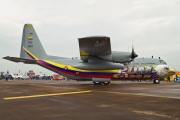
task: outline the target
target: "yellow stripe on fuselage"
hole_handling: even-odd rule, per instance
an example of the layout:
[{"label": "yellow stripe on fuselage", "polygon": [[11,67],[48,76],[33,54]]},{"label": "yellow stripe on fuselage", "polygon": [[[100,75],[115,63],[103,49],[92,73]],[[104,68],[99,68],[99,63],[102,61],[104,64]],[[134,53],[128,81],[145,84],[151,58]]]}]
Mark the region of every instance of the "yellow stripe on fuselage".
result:
[{"label": "yellow stripe on fuselage", "polygon": [[60,68],[64,68],[67,67],[69,71],[70,70],[71,70],[79,72],[102,72],[113,73],[117,73],[118,71],[118,69],[112,70],[85,70],[76,68],[69,65],[61,64],[54,62],[53,62],[49,60],[43,60],[46,62],[50,64]]}]

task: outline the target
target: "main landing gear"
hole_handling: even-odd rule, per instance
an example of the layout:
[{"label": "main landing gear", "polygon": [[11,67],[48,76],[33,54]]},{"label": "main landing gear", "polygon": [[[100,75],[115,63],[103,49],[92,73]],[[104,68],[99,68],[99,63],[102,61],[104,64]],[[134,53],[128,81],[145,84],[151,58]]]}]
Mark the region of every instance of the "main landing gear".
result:
[{"label": "main landing gear", "polygon": [[160,80],[158,79],[154,79],[153,82],[153,84],[159,84],[160,82]]},{"label": "main landing gear", "polygon": [[93,82],[95,86],[96,85],[110,85],[110,82]]}]

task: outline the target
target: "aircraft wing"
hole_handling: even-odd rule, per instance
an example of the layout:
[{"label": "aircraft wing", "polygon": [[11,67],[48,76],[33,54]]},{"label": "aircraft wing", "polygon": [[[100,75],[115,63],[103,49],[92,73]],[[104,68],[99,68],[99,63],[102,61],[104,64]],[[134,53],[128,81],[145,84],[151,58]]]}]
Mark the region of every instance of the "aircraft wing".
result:
[{"label": "aircraft wing", "polygon": [[81,60],[88,61],[86,60],[90,59],[91,55],[93,57],[99,56],[112,54],[111,53],[111,51],[110,38],[105,36],[94,36],[90,37],[86,37],[77,39],[79,40],[79,44],[80,54]]},{"label": "aircraft wing", "polygon": [[8,57],[3,57],[3,59],[9,60],[15,62],[22,62],[26,64],[36,64],[36,60],[26,59],[14,57],[12,57],[6,56]]}]

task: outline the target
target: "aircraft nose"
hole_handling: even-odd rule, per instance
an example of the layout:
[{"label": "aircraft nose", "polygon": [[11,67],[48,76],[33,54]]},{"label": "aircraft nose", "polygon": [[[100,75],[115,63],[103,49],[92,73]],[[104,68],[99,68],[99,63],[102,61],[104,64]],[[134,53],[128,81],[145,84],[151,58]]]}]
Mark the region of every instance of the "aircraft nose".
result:
[{"label": "aircraft nose", "polygon": [[175,74],[176,72],[177,71],[173,68],[169,68],[169,69],[166,74],[165,76],[167,77]]},{"label": "aircraft nose", "polygon": [[165,65],[159,65],[154,69],[156,70],[158,75],[160,76],[158,77],[164,78],[175,74],[176,72],[177,71],[173,68],[171,68]]}]

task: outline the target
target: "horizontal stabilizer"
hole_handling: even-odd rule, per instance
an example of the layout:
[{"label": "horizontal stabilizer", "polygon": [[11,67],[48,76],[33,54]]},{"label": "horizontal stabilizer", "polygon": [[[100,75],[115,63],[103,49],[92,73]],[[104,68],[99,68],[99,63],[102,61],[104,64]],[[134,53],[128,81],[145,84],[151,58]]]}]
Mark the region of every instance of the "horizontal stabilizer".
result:
[{"label": "horizontal stabilizer", "polygon": [[9,60],[15,62],[22,62],[26,64],[36,64],[36,60],[26,59],[14,57],[12,57],[6,56],[8,57],[3,57],[3,59]]}]

